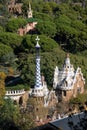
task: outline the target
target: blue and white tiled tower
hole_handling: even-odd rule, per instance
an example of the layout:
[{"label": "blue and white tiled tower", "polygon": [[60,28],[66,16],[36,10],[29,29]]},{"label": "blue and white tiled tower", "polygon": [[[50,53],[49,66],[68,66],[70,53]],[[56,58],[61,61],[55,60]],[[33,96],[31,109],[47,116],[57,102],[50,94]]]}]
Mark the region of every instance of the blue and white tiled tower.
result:
[{"label": "blue and white tiled tower", "polygon": [[36,47],[36,77],[35,88],[42,88],[41,78],[40,69],[40,57],[39,50],[40,52],[40,47],[39,43],[38,43],[40,39],[39,40],[38,35],[36,39],[37,43],[35,47]]},{"label": "blue and white tiled tower", "polygon": [[35,81],[36,79],[35,84],[33,91],[32,90],[32,95],[36,97],[40,96],[44,96],[42,83],[41,80],[40,67],[40,48],[39,41],[40,39],[38,37],[38,35],[36,39],[37,43],[35,47],[36,47],[36,74]]},{"label": "blue and white tiled tower", "polygon": [[38,35],[36,39],[35,39],[37,43],[36,44],[35,49],[36,47],[36,69],[35,80],[35,84],[33,89],[31,89],[30,94],[30,95],[33,99],[33,96],[35,100],[36,98],[36,103],[38,100],[39,105],[43,104],[44,107],[47,107],[49,104],[51,100],[51,106],[52,104],[52,97],[54,100],[55,96],[54,95],[55,91],[51,90],[53,91],[49,91],[49,89],[47,87],[46,80],[45,82],[45,78],[43,75],[41,76],[40,72],[41,74],[40,69],[40,47],[39,42],[40,38],[39,40]]}]

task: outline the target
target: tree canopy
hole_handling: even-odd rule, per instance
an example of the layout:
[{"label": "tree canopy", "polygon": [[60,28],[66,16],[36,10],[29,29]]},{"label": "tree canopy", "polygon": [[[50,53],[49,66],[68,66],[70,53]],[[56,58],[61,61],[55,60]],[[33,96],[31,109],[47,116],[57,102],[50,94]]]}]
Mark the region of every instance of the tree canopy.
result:
[{"label": "tree canopy", "polygon": [[[22,11],[22,15],[15,18],[14,15],[9,13],[6,6],[9,0],[0,1],[0,12],[1,10],[0,19],[0,73],[0,126],[2,123],[2,128],[3,130],[5,125],[6,129],[7,130],[8,130],[8,124],[11,125],[11,123],[16,127],[15,123],[17,124],[18,128],[23,129],[27,129],[31,128],[33,123],[30,117],[29,118],[30,114],[25,111],[25,113],[20,114],[18,108],[16,108],[11,100],[5,100],[4,102],[3,98],[5,94],[5,85],[4,81],[6,74],[10,73],[11,74],[12,74],[16,66],[18,72],[23,80],[23,84],[15,86],[14,90],[15,89],[20,89],[25,88],[25,90],[30,87],[34,87],[35,83],[35,68],[36,62],[35,64],[36,52],[35,48],[36,42],[36,36],[38,35],[40,39],[39,43],[41,47],[40,53],[41,63],[41,75],[44,75],[46,81],[49,88],[53,88],[53,80],[54,70],[55,66],[61,67],[64,61],[65,53],[69,51],[70,55],[71,63],[73,64],[75,69],[79,66],[82,70],[82,72],[86,82],[85,88],[87,88],[87,8],[86,1],[74,0],[61,0],[63,1],[56,0],[56,2],[52,2],[55,0],[48,1],[50,0],[30,0],[31,4],[33,12],[33,18],[27,20],[27,12],[29,1],[29,0],[19,0],[16,2],[23,2]],[[26,26],[27,23],[34,22],[33,20],[37,20],[37,24],[32,34],[29,32],[23,36],[19,36],[17,33],[18,28]],[[75,104],[85,102],[85,96],[81,95],[76,98],[71,100],[71,103]],[[6,73],[4,73],[8,66],[9,68],[9,72],[5,74]],[[13,89],[9,87],[9,89],[11,89],[12,90]],[[80,2],[81,3],[76,3],[76,2]],[[10,122],[11,119],[13,122]],[[3,70],[2,72],[2,68],[3,66]],[[85,2],[85,7],[84,5]]]},{"label": "tree canopy", "polygon": [[3,103],[3,101],[5,94],[5,82],[6,74],[4,72],[0,72],[0,107]]},{"label": "tree canopy", "polygon": [[1,43],[9,46],[13,49],[17,49],[15,48],[17,47],[21,44],[22,40],[22,37],[15,33],[3,32],[4,33],[0,33],[0,41]]},{"label": "tree canopy", "polygon": [[[24,37],[24,38],[20,47],[21,51],[24,52],[22,51],[26,52],[33,53],[35,52],[35,47],[36,43],[35,38],[36,40],[36,35],[27,35],[25,36]],[[45,52],[49,51],[48,52],[53,50],[53,48],[57,48],[58,46],[58,44],[52,39],[44,35],[39,35],[41,48],[42,53],[43,52],[47,51]]]},{"label": "tree canopy", "polygon": [[10,32],[17,32],[18,29],[23,27],[27,24],[27,20],[23,18],[13,18],[9,19],[9,20],[6,26],[6,30]]}]

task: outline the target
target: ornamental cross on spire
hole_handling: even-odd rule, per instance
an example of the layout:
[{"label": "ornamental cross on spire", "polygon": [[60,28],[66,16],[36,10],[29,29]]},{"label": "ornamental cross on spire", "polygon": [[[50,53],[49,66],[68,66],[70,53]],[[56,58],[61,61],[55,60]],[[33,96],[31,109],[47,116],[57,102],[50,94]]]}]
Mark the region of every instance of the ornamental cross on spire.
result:
[{"label": "ornamental cross on spire", "polygon": [[38,36],[37,36],[35,40],[37,41],[36,48],[40,48],[39,41],[40,40]]},{"label": "ornamental cross on spire", "polygon": [[31,11],[31,5],[29,1],[29,11]]}]

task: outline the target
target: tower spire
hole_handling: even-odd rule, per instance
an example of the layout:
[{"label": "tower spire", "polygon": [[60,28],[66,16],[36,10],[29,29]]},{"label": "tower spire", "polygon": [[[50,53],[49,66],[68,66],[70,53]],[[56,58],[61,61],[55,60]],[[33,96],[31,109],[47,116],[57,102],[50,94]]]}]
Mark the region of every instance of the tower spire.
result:
[{"label": "tower spire", "polygon": [[47,85],[45,81],[43,75],[41,78],[41,76],[40,72],[41,74],[40,69],[40,49],[39,40],[40,40],[38,36],[37,36],[35,40],[36,40],[36,44],[35,49],[36,47],[36,69],[35,82],[34,88],[32,89],[31,94],[32,96],[37,98],[38,97],[42,97],[39,99],[42,99],[42,104],[43,102],[45,107],[47,104],[48,104],[46,99],[47,99],[48,96],[47,96],[49,92],[48,88],[47,90]]},{"label": "tower spire", "polygon": [[29,1],[29,11],[31,11],[31,5]]},{"label": "tower spire", "polygon": [[29,1],[28,8],[27,12],[28,18],[32,18],[33,16],[31,6],[30,2]]},{"label": "tower spire", "polygon": [[70,62],[69,53],[68,54],[67,52],[65,61],[64,65],[66,66],[70,66]]},{"label": "tower spire", "polygon": [[36,77],[35,88],[41,88],[42,86],[41,80],[40,67],[40,54],[39,53],[40,49],[39,40],[40,40],[38,36],[37,36],[36,40],[35,38],[36,42],[37,42],[35,48],[36,46]]},{"label": "tower spire", "polygon": [[35,83],[34,89],[32,89],[32,96],[37,97],[43,97],[44,95],[43,88],[41,80],[40,67],[40,52],[39,54],[40,50],[39,40],[40,40],[38,36],[37,36],[35,40],[36,40],[36,47],[35,45],[36,51],[36,70]]}]

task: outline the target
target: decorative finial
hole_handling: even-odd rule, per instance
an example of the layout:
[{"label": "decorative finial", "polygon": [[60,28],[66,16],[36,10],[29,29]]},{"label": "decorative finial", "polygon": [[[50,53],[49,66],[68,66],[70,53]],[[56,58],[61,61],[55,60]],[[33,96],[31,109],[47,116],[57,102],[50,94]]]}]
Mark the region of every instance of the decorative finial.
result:
[{"label": "decorative finial", "polygon": [[30,1],[28,4],[28,11],[27,9],[28,18],[32,18],[33,16],[31,6]]},{"label": "decorative finial", "polygon": [[40,40],[38,36],[37,36],[35,40],[37,41],[36,48],[40,48],[39,41]]},{"label": "decorative finial", "polygon": [[67,53],[66,56],[66,58],[69,58],[69,53]]},{"label": "decorative finial", "polygon": [[29,1],[29,11],[31,11],[31,5]]},{"label": "decorative finial", "polygon": [[68,66],[70,66],[70,62],[69,53],[67,53],[66,56],[64,64]]}]

